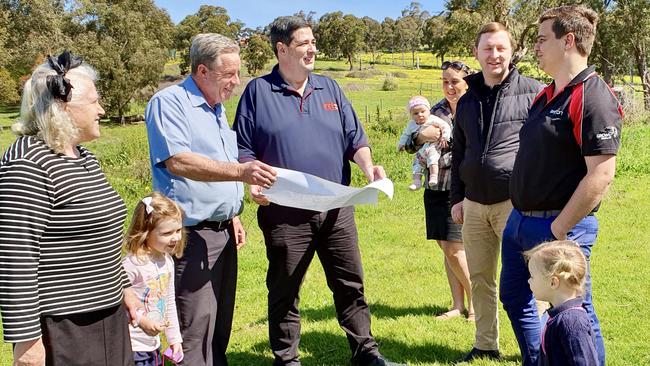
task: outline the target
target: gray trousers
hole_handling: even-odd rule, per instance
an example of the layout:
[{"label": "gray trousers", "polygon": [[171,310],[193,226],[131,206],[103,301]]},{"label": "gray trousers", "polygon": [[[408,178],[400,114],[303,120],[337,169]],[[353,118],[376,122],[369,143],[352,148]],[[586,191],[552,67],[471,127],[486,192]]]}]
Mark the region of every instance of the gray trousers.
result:
[{"label": "gray trousers", "polygon": [[232,225],[225,230],[217,230],[199,225],[187,227],[187,244],[183,257],[175,260],[175,276],[176,298],[180,327],[183,340],[184,359],[181,365],[194,366],[227,366],[226,352],[231,332],[234,308],[237,273],[237,254]]}]

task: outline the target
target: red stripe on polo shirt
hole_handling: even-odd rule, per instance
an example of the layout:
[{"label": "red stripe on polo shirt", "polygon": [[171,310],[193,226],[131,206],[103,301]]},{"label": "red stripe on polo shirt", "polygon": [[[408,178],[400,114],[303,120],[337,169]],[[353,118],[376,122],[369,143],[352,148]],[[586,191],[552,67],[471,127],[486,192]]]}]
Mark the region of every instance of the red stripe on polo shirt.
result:
[{"label": "red stripe on polo shirt", "polygon": [[573,125],[573,133],[578,145],[582,148],[582,127],[584,99],[584,83],[580,83],[574,87],[571,94],[571,98],[569,108],[569,117]]},{"label": "red stripe on polo shirt", "polygon": [[619,115],[622,117],[620,118],[624,118],[624,112],[621,104],[618,98],[612,89],[609,85],[610,84],[606,84],[608,89],[617,101],[618,105],[617,107]]}]

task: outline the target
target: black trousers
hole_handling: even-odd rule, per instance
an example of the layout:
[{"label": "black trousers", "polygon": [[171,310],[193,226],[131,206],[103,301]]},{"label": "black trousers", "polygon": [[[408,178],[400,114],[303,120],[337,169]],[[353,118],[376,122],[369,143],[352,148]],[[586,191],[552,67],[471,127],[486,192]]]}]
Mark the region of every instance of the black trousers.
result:
[{"label": "black trousers", "polygon": [[111,308],[85,313],[55,316],[42,316],[41,321],[42,337],[46,353],[46,366],[133,366],[134,362],[128,327],[129,320],[123,304]]},{"label": "black trousers", "polygon": [[184,359],[181,364],[191,366],[227,366],[226,352],[231,332],[235,300],[237,273],[237,255],[232,226],[230,225],[224,230],[197,226],[187,227],[187,245],[182,258],[175,260],[175,284],[177,308],[183,343]]},{"label": "black trousers", "polygon": [[280,206],[272,204],[258,208],[258,223],[264,235],[269,265],[267,275],[269,331],[270,342],[275,358],[274,365],[300,365],[298,357],[298,347],[300,335],[299,289],[312,259],[317,254],[324,269],[328,286],[332,292],[338,320],[341,327],[345,331],[354,360],[362,360],[379,356],[377,344],[370,331],[370,312],[364,297],[363,274],[353,207],[349,207],[333,210],[323,213]]}]

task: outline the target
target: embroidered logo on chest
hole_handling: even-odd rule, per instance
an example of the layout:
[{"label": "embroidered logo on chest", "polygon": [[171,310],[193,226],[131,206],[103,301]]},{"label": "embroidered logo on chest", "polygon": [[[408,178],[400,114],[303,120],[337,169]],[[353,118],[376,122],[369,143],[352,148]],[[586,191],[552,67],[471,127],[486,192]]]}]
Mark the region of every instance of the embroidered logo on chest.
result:
[{"label": "embroidered logo on chest", "polygon": [[329,111],[338,111],[339,109],[337,103],[333,102],[324,102],[323,105],[324,110]]},{"label": "embroidered logo on chest", "polygon": [[557,117],[559,117],[563,115],[563,111],[561,109],[557,109],[555,110],[551,110],[548,112],[550,116]]}]

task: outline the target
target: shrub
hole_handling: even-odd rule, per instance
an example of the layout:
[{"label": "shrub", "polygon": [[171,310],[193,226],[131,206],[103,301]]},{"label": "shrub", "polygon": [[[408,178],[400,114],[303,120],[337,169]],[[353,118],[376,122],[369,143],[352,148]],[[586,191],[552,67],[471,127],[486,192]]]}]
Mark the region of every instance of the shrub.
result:
[{"label": "shrub", "polygon": [[4,68],[0,68],[0,105],[10,105],[18,103],[20,101],[16,80],[13,79],[8,71]]},{"label": "shrub", "polygon": [[396,72],[392,72],[391,75],[392,77],[399,78],[408,78],[408,74],[407,74],[403,72],[398,71]]},{"label": "shrub", "polygon": [[382,90],[385,91],[394,91],[398,90],[399,86],[397,82],[391,77],[387,77],[384,81],[382,86]]}]

